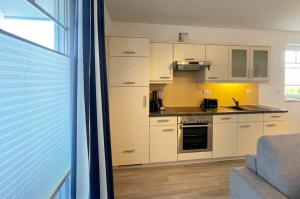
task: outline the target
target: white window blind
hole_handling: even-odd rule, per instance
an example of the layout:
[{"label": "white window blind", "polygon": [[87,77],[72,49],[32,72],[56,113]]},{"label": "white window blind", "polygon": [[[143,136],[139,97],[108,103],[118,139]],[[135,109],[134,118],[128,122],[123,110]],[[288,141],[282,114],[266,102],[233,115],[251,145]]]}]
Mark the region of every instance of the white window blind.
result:
[{"label": "white window blind", "polygon": [[51,196],[70,170],[71,164],[71,93],[70,70],[70,58],[46,49],[25,42],[0,33],[0,199],[47,199]]}]

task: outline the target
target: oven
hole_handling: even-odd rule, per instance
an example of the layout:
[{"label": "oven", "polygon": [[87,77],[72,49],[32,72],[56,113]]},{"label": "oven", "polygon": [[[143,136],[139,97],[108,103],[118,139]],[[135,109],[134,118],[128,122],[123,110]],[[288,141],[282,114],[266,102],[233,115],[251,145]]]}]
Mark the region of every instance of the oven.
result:
[{"label": "oven", "polygon": [[178,129],[178,153],[203,152],[212,151],[212,138],[213,134],[212,127],[212,116],[181,116],[180,118],[179,116]]}]

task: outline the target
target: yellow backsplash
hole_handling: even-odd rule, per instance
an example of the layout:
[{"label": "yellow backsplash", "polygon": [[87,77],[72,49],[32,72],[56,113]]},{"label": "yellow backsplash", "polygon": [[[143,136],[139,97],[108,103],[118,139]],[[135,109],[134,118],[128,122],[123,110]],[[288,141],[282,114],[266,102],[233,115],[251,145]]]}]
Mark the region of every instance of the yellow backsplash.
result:
[{"label": "yellow backsplash", "polygon": [[[240,105],[249,104],[258,104],[258,84],[240,83],[199,83],[196,78],[196,74],[192,72],[175,72],[174,75],[173,83],[169,84],[150,84],[150,91],[157,90],[163,90],[164,92],[163,103],[165,107],[198,107],[204,98],[217,98],[219,105],[223,106],[226,105],[234,105],[232,98],[233,97],[239,101]],[[211,94],[204,94],[205,89],[211,90]],[[247,93],[247,89],[249,89],[251,93]]]}]

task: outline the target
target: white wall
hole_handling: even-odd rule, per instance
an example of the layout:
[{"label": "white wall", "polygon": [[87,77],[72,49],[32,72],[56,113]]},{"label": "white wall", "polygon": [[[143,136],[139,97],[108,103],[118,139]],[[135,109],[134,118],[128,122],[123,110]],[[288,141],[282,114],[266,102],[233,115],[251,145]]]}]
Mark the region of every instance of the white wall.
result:
[{"label": "white wall", "polygon": [[106,6],[104,6],[104,10],[105,24],[105,35],[109,35],[111,33],[112,23],[111,18]]},{"label": "white wall", "polygon": [[297,116],[300,115],[300,102],[284,102],[284,53],[286,44],[300,44],[300,33],[294,32],[267,31],[259,30],[228,29],[218,28],[193,27],[187,26],[162,25],[156,24],[127,23],[121,22],[112,22],[110,35],[133,36],[141,36],[150,38],[151,41],[177,41],[179,31],[180,32],[189,32],[191,42],[198,42],[218,44],[228,44],[251,45],[266,45],[272,47],[272,58],[271,77],[270,82],[260,85],[259,100],[260,104],[277,107],[286,108],[289,110],[289,130],[292,132],[300,132],[300,122],[298,122]]}]

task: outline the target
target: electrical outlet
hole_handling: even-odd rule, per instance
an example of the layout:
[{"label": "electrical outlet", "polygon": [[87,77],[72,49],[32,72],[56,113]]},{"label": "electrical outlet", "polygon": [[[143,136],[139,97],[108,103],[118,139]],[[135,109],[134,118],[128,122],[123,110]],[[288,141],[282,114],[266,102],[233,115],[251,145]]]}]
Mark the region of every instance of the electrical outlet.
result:
[{"label": "electrical outlet", "polygon": [[246,93],[248,94],[252,94],[252,90],[250,89],[246,89]]},{"label": "electrical outlet", "polygon": [[203,92],[203,94],[208,95],[210,95],[211,94],[211,90],[209,89],[204,89]]}]

